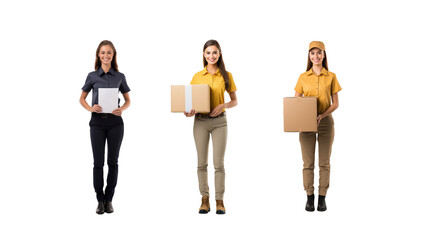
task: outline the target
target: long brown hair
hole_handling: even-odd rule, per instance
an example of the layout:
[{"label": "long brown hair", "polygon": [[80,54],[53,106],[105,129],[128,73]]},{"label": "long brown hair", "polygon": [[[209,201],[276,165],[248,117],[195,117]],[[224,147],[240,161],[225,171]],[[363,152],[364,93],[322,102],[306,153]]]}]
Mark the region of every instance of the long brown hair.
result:
[{"label": "long brown hair", "polygon": [[227,73],[223,59],[223,55],[219,44],[216,40],[209,40],[204,44],[203,51],[203,63],[205,68],[208,64],[204,56],[204,52],[207,47],[212,46],[216,46],[219,50],[220,54],[221,53],[219,58],[217,62],[217,65],[222,76],[223,76],[225,83],[225,88],[228,89],[229,89],[230,85],[230,82],[228,73]]},{"label": "long brown hair", "polygon": [[[327,70],[329,70],[328,67],[328,62],[326,52],[325,50],[321,50],[324,52],[324,58],[322,62],[322,66]],[[312,68],[313,64],[310,59],[310,54],[309,54],[308,55],[307,70],[305,71],[308,71]],[[309,53],[310,53],[311,49],[310,48]]]},{"label": "long brown hair", "polygon": [[107,40],[103,40],[98,46],[98,47],[96,51],[95,68],[95,70],[98,70],[101,66],[101,62],[99,56],[98,57],[101,47],[105,45],[109,45],[113,50],[113,58],[111,63],[111,67],[116,71],[119,72],[116,57],[116,50],[112,42]]}]

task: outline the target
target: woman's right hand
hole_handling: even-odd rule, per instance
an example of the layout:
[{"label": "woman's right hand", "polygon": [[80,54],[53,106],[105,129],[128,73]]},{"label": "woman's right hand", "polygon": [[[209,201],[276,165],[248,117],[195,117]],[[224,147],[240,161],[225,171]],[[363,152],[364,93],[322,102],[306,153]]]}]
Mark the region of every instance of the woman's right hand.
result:
[{"label": "woman's right hand", "polygon": [[193,108],[188,114],[186,111],[184,113],[186,117],[191,117],[195,116],[196,112]]},{"label": "woman's right hand", "polygon": [[102,111],[102,107],[100,105],[96,104],[94,104],[91,108],[91,112],[101,113]]}]

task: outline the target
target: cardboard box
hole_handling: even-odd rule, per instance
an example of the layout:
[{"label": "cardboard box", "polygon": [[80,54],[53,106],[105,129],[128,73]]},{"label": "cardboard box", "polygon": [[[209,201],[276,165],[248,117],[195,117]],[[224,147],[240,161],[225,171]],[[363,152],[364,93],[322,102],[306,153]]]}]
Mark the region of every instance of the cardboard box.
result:
[{"label": "cardboard box", "polygon": [[317,97],[287,97],[283,99],[284,113],[284,132],[317,132]]},{"label": "cardboard box", "polygon": [[191,109],[195,109],[196,112],[203,113],[210,113],[210,86],[207,84],[202,84],[200,85],[171,85],[171,112],[189,112]]}]

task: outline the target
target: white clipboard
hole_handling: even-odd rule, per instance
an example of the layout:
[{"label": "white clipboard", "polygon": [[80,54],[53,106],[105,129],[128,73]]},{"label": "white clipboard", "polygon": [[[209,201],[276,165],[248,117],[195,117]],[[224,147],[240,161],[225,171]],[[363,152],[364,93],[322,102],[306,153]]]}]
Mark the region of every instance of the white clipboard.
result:
[{"label": "white clipboard", "polygon": [[112,113],[114,109],[118,108],[118,98],[119,88],[99,88],[98,91],[98,103],[102,108],[102,113]]}]

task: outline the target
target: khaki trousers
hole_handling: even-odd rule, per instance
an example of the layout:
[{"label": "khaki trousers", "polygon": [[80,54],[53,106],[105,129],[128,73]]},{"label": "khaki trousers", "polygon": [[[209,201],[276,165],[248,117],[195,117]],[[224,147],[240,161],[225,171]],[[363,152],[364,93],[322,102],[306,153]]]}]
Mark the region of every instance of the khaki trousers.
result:
[{"label": "khaki trousers", "polygon": [[208,150],[210,135],[212,136],[213,150],[213,160],[215,171],[215,196],[216,200],[223,200],[225,188],[224,156],[226,147],[227,137],[227,124],[226,115],[221,117],[213,118],[203,118],[195,117],[194,124],[194,136],[198,158],[198,166],[197,170],[199,185],[199,189],[202,196],[209,196],[209,191],[207,170],[208,162]]},{"label": "khaki trousers", "polygon": [[303,177],[304,189],[307,191],[307,195],[311,195],[314,193],[314,189],[313,185],[314,181],[315,151],[316,137],[317,136],[319,151],[319,195],[325,196],[329,187],[330,169],[330,158],[333,140],[334,140],[334,121],[331,115],[329,115],[322,119],[318,127],[318,132],[302,132],[299,136],[301,147],[303,162]]}]

